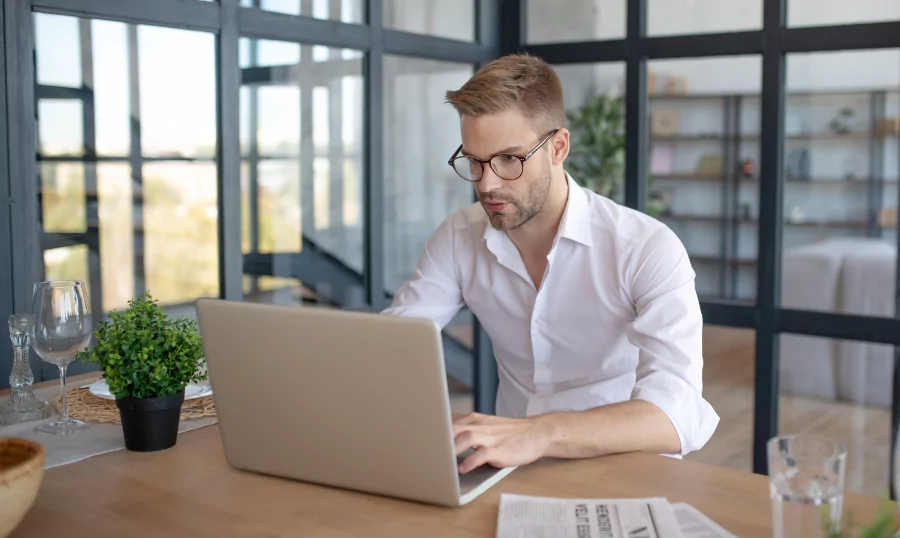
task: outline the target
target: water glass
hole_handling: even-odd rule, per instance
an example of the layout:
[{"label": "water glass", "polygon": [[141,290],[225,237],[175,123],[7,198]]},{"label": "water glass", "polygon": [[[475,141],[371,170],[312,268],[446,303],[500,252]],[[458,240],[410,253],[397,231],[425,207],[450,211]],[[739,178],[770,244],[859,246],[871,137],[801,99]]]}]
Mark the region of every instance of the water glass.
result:
[{"label": "water glass", "polygon": [[773,531],[774,538],[807,537],[826,538],[829,534],[840,530],[842,512],[846,462],[846,449],[842,445],[820,438],[799,435],[772,438],[767,444]]},{"label": "water glass", "polygon": [[84,422],[73,419],[68,415],[66,377],[66,370],[69,363],[73,361],[78,352],[86,348],[93,333],[93,319],[85,284],[79,281],[51,281],[35,283],[33,297],[34,333],[32,344],[35,351],[44,361],[57,366],[60,373],[62,408],[61,417],[57,420],[42,424],[36,430],[41,433],[63,435],[78,432],[88,427]]}]

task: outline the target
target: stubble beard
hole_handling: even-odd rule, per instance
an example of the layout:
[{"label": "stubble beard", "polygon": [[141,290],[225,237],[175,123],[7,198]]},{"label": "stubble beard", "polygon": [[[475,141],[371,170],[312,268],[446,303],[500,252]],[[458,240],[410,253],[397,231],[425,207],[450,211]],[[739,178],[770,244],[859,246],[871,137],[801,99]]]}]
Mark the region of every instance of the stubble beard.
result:
[{"label": "stubble beard", "polygon": [[513,199],[506,202],[515,206],[516,212],[510,215],[500,214],[488,214],[492,226],[498,231],[509,231],[520,227],[532,219],[540,212],[548,197],[551,178],[549,169],[545,169],[540,177],[532,186],[521,201]]}]

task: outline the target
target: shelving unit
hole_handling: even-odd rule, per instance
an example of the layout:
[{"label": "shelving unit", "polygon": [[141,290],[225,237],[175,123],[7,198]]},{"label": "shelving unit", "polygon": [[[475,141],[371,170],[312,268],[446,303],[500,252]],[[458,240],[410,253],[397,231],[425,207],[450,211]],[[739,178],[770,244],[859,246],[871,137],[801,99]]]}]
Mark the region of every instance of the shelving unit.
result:
[{"label": "shelving unit", "polygon": [[[694,94],[690,95],[652,95],[650,115],[664,113],[674,117],[665,133],[655,132],[651,123],[649,167],[651,178],[650,191],[670,200],[669,211],[658,217],[678,232],[698,273],[698,293],[720,299],[751,300],[755,297],[756,254],[758,222],[759,94]],[[880,211],[897,207],[900,170],[900,142],[896,133],[879,133],[879,121],[900,116],[900,88],[847,91],[791,92],[786,95],[785,158],[784,249],[832,236],[883,237],[895,229],[881,224]],[[749,173],[741,166],[747,159],[753,164]],[[663,148],[664,157],[653,154]]]}]

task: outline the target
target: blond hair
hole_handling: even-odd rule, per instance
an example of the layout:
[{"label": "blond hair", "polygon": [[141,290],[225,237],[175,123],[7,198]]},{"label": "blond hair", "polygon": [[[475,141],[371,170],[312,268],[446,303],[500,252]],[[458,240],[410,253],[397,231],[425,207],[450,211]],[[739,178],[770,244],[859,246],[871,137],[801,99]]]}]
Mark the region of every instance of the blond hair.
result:
[{"label": "blond hair", "polygon": [[562,86],[557,74],[545,61],[529,54],[513,54],[496,59],[483,67],[458,90],[446,91],[446,101],[462,115],[476,116],[487,115],[502,112],[513,106],[517,107],[525,116],[536,121],[536,125],[541,131],[564,127],[566,120]]}]

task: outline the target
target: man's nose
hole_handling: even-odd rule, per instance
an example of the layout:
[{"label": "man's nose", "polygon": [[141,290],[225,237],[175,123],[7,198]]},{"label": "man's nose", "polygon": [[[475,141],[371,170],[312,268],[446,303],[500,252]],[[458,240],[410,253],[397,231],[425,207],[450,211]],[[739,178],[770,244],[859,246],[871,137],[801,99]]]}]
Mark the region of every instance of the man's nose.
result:
[{"label": "man's nose", "polygon": [[490,192],[501,188],[505,180],[497,175],[493,169],[489,164],[485,164],[483,170],[483,174],[479,184],[479,188],[482,193],[486,194]]}]

